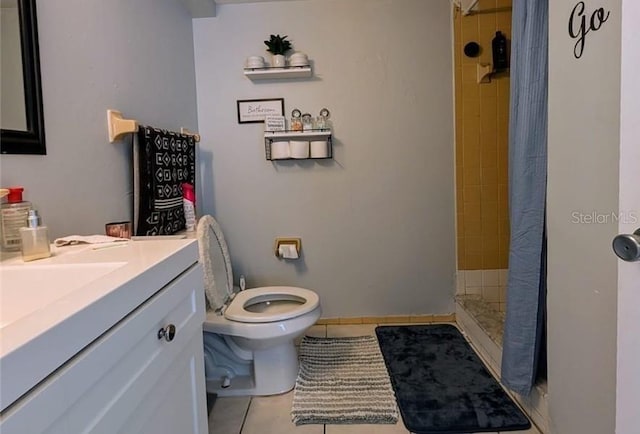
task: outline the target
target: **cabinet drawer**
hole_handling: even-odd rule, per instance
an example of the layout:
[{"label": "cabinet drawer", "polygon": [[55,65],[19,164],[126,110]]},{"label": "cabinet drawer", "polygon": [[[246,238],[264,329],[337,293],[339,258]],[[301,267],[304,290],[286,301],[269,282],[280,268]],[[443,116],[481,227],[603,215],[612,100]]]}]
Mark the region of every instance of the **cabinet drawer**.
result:
[{"label": "cabinet drawer", "polygon": [[[164,383],[170,384],[185,376],[176,367],[191,366],[190,385],[193,399],[186,403],[193,428],[186,426],[183,432],[206,432],[206,412],[203,388],[196,383],[204,384],[202,348],[202,324],[205,314],[202,271],[198,263],[190,268],[52,374],[42,383],[2,414],[0,430],[3,434],[24,433],[103,433],[130,432],[125,425],[134,418],[141,404],[152,411],[154,400],[161,406],[161,398],[150,393]],[[158,336],[158,331],[170,324],[175,325],[176,332],[172,342]],[[200,346],[193,345],[194,339],[199,339]],[[182,359],[191,361],[187,363],[177,363]]]}]

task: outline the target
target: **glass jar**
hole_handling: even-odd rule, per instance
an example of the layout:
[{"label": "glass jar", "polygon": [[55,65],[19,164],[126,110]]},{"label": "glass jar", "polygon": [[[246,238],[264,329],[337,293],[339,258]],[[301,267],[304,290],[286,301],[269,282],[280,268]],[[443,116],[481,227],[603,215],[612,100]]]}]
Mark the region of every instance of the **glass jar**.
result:
[{"label": "glass jar", "polygon": [[330,113],[328,109],[324,108],[320,110],[318,123],[322,125],[321,129],[330,129],[331,127],[331,123],[329,119],[330,115]]},{"label": "glass jar", "polygon": [[297,108],[292,111],[290,125],[290,130],[293,131],[303,131],[303,124],[301,118],[301,111]]},{"label": "glass jar", "polygon": [[304,113],[301,118],[302,120],[302,124],[303,130],[312,130],[313,128],[313,120],[312,116],[308,113]]},{"label": "glass jar", "polygon": [[303,131],[303,124],[301,118],[297,117],[292,117],[290,123],[290,130],[293,131]]}]

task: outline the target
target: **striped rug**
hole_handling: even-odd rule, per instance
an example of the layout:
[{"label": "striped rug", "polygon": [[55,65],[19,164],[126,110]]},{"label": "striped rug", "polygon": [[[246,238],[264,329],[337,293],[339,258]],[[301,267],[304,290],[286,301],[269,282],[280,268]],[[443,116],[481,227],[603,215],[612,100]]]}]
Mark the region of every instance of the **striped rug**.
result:
[{"label": "striped rug", "polygon": [[292,420],[296,425],[311,424],[395,424],[399,418],[395,397],[381,352],[377,340],[374,336],[331,338],[321,338],[304,336],[300,348],[300,368],[294,391],[292,410]]}]

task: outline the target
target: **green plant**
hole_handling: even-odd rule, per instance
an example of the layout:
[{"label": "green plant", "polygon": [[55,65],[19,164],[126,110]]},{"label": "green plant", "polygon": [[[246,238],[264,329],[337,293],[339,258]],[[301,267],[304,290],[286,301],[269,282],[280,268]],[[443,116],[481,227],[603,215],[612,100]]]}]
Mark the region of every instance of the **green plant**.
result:
[{"label": "green plant", "polygon": [[267,51],[275,55],[283,55],[292,48],[291,42],[286,39],[287,35],[281,37],[280,35],[274,35],[270,35],[270,40],[264,42],[268,47]]}]

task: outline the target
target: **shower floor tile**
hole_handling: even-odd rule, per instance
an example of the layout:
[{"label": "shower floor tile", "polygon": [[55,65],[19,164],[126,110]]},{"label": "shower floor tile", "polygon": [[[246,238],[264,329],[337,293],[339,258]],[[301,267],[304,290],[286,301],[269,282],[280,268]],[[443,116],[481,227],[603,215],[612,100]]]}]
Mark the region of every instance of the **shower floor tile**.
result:
[{"label": "shower floor tile", "polygon": [[460,295],[455,298],[461,306],[475,319],[478,324],[493,341],[501,348],[503,343],[503,333],[505,318],[505,313],[499,311],[485,301],[478,295]]}]

